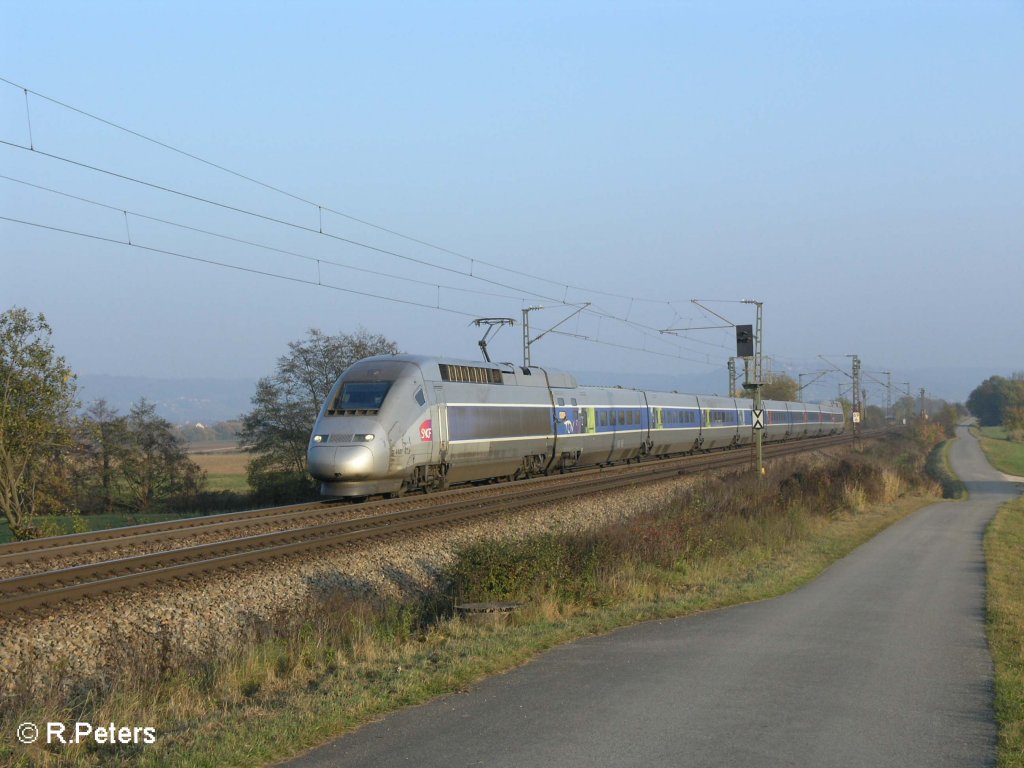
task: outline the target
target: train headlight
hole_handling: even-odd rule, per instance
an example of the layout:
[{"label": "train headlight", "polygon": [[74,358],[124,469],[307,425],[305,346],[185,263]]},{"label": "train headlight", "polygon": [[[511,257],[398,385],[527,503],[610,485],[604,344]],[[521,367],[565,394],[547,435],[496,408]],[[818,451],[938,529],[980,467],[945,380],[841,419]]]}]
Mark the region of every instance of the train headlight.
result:
[{"label": "train headlight", "polygon": [[329,435],[315,435],[313,438],[313,442],[318,444],[323,442],[327,442],[329,439]]},{"label": "train headlight", "polygon": [[352,436],[354,442],[369,442],[374,440],[374,434],[356,434]]}]

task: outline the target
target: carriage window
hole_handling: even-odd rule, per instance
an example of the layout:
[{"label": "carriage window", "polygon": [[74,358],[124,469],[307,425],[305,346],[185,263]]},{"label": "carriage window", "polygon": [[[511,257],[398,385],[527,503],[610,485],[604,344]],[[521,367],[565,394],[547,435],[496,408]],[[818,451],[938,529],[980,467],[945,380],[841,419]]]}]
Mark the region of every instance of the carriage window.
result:
[{"label": "carriage window", "polygon": [[564,398],[559,397],[558,399],[557,397],[557,405],[560,406],[564,406],[565,402]]}]

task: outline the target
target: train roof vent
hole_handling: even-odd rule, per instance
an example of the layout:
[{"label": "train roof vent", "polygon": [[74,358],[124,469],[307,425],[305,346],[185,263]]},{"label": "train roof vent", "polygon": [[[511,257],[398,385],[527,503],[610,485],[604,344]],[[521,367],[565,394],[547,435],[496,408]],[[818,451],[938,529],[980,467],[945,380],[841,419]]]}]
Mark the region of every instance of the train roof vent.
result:
[{"label": "train roof vent", "polygon": [[441,381],[484,384],[504,384],[501,371],[495,368],[441,363],[439,367]]}]

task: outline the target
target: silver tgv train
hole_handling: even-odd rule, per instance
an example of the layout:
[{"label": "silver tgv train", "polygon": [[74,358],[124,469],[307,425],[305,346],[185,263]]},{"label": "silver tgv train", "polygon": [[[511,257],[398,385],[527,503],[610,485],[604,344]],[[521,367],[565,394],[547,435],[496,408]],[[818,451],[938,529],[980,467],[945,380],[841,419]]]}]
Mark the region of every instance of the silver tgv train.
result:
[{"label": "silver tgv train", "polygon": [[[368,357],[349,366],[335,383],[317,418],[308,448],[308,469],[321,483],[321,495],[335,497],[362,496],[444,488],[452,484],[496,478],[514,478],[567,469],[743,445],[753,441],[752,401],[747,399],[582,386],[569,373],[502,363],[484,363],[410,355]],[[766,442],[840,433],[845,429],[841,405],[764,401]]]}]

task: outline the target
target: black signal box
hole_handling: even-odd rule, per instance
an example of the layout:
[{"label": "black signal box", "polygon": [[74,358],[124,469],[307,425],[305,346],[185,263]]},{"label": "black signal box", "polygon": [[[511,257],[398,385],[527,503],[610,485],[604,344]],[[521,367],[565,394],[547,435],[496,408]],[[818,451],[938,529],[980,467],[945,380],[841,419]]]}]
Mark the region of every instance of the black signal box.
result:
[{"label": "black signal box", "polygon": [[754,337],[752,325],[737,325],[736,328],[737,357],[744,358],[749,358],[754,356]]}]

